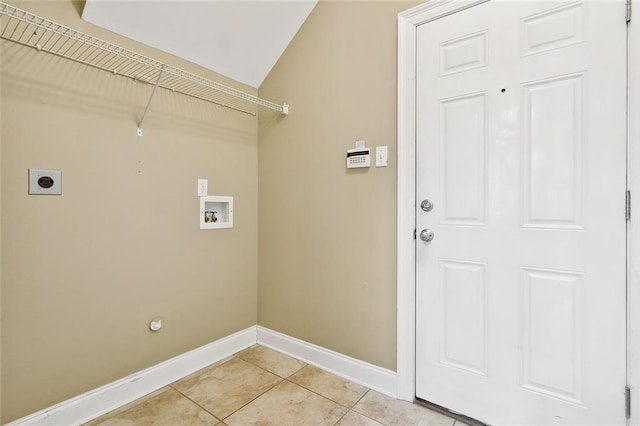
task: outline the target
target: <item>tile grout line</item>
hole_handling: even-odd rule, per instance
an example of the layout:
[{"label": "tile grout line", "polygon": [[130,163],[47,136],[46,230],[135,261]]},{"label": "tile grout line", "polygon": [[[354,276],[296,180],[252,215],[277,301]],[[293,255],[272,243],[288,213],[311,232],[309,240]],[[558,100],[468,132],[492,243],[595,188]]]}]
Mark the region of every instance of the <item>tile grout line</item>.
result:
[{"label": "tile grout line", "polygon": [[[263,370],[271,373],[283,379],[278,385],[285,381],[291,384],[299,387],[336,405],[348,409],[337,421],[334,425],[338,423],[352,410],[353,406],[362,399],[370,389],[366,388],[367,390],[353,405],[349,406],[344,405],[303,385],[292,381],[290,378],[301,371],[305,368],[311,366],[308,363],[290,355],[286,354],[281,354],[283,355],[300,362],[304,364],[301,367],[285,377],[281,376],[275,372],[268,370],[265,368],[250,360],[246,360],[236,355],[252,348],[249,348],[232,355]],[[266,391],[244,406],[235,411],[237,411],[243,408],[252,402],[260,396],[266,394]],[[255,346],[262,346],[258,344]],[[270,389],[269,390],[275,388],[275,386]]]},{"label": "tile grout line", "polygon": [[[288,379],[284,379],[291,384],[299,387],[307,391],[328,401],[340,407],[348,409],[333,425],[337,425],[349,412],[353,411],[352,408],[355,404],[351,407],[343,405],[338,402],[331,399],[313,390],[308,388],[303,385],[296,383]],[[364,395],[358,399],[357,403]],[[366,394],[369,390],[367,387],[367,392],[364,393]],[[290,377],[293,376],[294,372]]]},{"label": "tile grout line", "polygon": [[190,374],[167,385],[169,387],[177,392],[185,398],[193,403],[200,408],[214,417],[218,422],[222,422],[222,419],[219,418],[214,414],[200,404],[178,389],[174,386],[176,383],[190,376],[198,374],[202,374],[202,371],[206,369],[211,367],[216,368],[223,365],[232,360],[233,355],[227,359],[223,361],[218,363],[214,363],[208,366],[194,372]]},{"label": "tile grout line", "polygon": [[222,419],[220,421],[226,424],[223,420],[227,419],[234,414],[247,406],[257,399],[273,389],[277,386],[281,384],[286,379],[274,373],[269,371],[262,367],[261,367],[250,361],[244,360],[236,355],[243,352],[248,349],[238,352],[232,355],[232,358],[236,358],[241,361],[246,362],[265,372],[272,374],[280,379],[277,383],[270,387],[253,398],[249,401],[230,413]]},{"label": "tile grout line", "polygon": [[[175,390],[183,396],[211,415],[219,422],[226,424],[224,421],[226,419],[248,405],[252,402],[258,398],[271,390],[280,384],[285,380],[280,376],[265,369],[251,362],[236,356],[236,354],[232,354],[228,359],[212,368],[214,369],[219,367],[229,362],[234,358],[235,358],[241,361],[246,362],[268,373],[272,374],[280,379],[279,381],[249,401],[227,415],[223,418],[218,418],[215,414],[211,412],[207,409],[173,386],[176,383],[183,379],[179,379],[179,380],[168,385],[170,387]],[[203,370],[209,367],[205,367],[199,371]],[[194,376],[197,372],[192,373]],[[241,351],[236,353],[243,352]]]},{"label": "tile grout line", "polygon": [[254,362],[249,360],[246,360],[236,355],[256,347],[260,347],[267,348],[259,344],[256,345],[245,349],[234,354],[232,356],[249,363],[270,373],[280,377],[285,380],[287,379],[309,365],[308,363],[292,356],[273,350],[273,351],[278,353],[282,355],[300,362],[304,365],[286,377],[284,377],[276,373],[277,372],[270,371]]},{"label": "tile grout line", "polygon": [[363,400],[368,393],[372,391],[372,389],[368,389],[353,406],[350,410],[357,414],[367,418],[385,426],[387,424],[380,420],[373,418],[370,416],[361,412],[357,411],[353,409],[359,402]]},{"label": "tile grout line", "polygon": [[350,412],[352,411],[350,410],[349,410],[341,416],[333,425],[334,426],[338,425],[346,415]]},{"label": "tile grout line", "polygon": [[332,399],[313,390],[308,388],[303,385],[296,383],[288,379],[284,380],[307,391],[313,393],[313,394],[333,403],[339,406],[340,407],[346,408],[349,410],[351,409],[347,406],[345,406],[336,401],[332,400]]},{"label": "tile grout line", "polygon": [[[243,405],[227,415],[220,421],[223,421],[242,409],[244,408],[268,392],[272,390],[276,387],[283,383],[285,379],[281,379],[281,380],[258,395]],[[281,377],[276,375],[276,376],[280,378]],[[268,370],[263,370],[266,371]]]},{"label": "tile grout line", "polygon": [[188,396],[181,392],[177,389],[173,388],[173,386],[169,385],[172,389],[176,390],[179,393],[186,399],[190,401],[204,411],[210,414],[216,421],[221,422],[222,420],[208,410],[197,402],[192,399]]},{"label": "tile grout line", "polygon": [[[383,425],[385,424],[369,416],[354,410],[353,408],[372,390],[370,388],[366,388],[367,390],[350,406],[346,406],[342,404],[303,385],[292,381],[288,378],[284,379],[292,384],[300,387],[310,392],[339,406],[348,409],[334,424],[334,426],[338,424],[345,416],[351,412],[360,415],[376,422]],[[297,373],[294,373],[288,377],[290,377]],[[298,371],[302,370],[302,368],[299,370]],[[345,381],[349,380],[344,379]]]},{"label": "tile grout line", "polygon": [[[104,418],[103,422],[104,421],[122,414],[127,412],[144,404],[149,400],[156,397],[160,396],[165,393],[173,389],[168,385],[166,385],[136,399],[130,402],[117,407],[99,416],[85,422],[81,424],[84,425],[90,424],[95,422],[99,419]],[[165,391],[161,389],[166,388]],[[99,423],[94,423],[97,425]],[[153,397],[150,396],[153,394]]]},{"label": "tile grout line", "polygon": [[[254,347],[252,347],[245,349],[234,354],[232,356],[249,363],[263,370],[282,378],[283,380],[279,383],[252,400],[229,415],[225,419],[241,409],[280,384],[285,381],[302,388],[320,397],[337,405],[337,406],[346,408],[347,410],[334,425],[340,422],[349,412],[353,412],[357,414],[377,422],[380,423],[379,421],[352,409],[372,390],[366,386],[366,391],[350,406],[346,406],[301,384],[292,381],[290,378],[305,368],[311,366],[311,365],[297,358],[287,354],[283,354],[283,355],[303,363],[304,365],[286,377],[283,377],[274,372],[268,370],[252,361],[243,359],[237,355]],[[348,382],[354,383],[346,379],[340,378]],[[254,346],[263,346],[258,344],[257,344]]]},{"label": "tile grout line", "polygon": [[358,398],[358,399],[348,410],[334,425],[334,426],[338,424],[345,417],[350,413],[354,413],[361,416],[371,420],[384,426],[388,426],[386,424],[374,419],[369,416],[354,410],[354,407],[372,390],[369,388],[367,388],[367,391],[363,393],[363,395]]},{"label": "tile grout line", "polygon": [[356,402],[352,407],[352,408],[356,406],[371,390],[372,389],[367,388],[367,390]]},{"label": "tile grout line", "polygon": [[342,377],[335,375],[332,373],[326,373],[333,375],[346,382],[358,385],[363,387],[367,390],[351,405],[345,405],[313,390],[302,384],[294,382],[290,378],[308,366],[324,371],[318,367],[308,364],[306,366],[298,370],[294,373],[289,376],[286,380],[311,392],[328,400],[348,409],[350,411],[358,404],[371,389],[367,387],[360,385]]},{"label": "tile grout line", "polygon": [[[296,383],[290,380],[291,377],[306,367],[310,365],[294,357],[290,357],[304,363],[304,365],[286,377],[283,377],[274,372],[270,371],[251,361],[238,357],[235,354],[231,357],[235,357],[254,366],[281,379],[280,381],[254,398],[232,412],[222,419],[219,418],[205,408],[196,403],[200,407],[211,414],[218,420],[224,422],[224,420],[228,418],[268,392],[285,382],[286,382],[299,387],[334,404],[339,407],[345,408],[348,410],[337,420],[336,425],[345,416],[349,413],[352,409],[370,390],[369,387],[358,399],[352,406],[346,406],[301,384]],[[191,400],[189,397],[179,392],[184,396]]]}]

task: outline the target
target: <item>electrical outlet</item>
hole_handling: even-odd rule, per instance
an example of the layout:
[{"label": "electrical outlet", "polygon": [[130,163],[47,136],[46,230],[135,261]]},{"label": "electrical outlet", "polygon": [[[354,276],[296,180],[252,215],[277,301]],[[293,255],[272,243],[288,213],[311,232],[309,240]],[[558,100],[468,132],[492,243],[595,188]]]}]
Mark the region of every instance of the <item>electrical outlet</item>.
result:
[{"label": "electrical outlet", "polygon": [[55,170],[29,169],[29,194],[38,195],[62,195],[62,188],[61,171]]},{"label": "electrical outlet", "polygon": [[198,182],[197,193],[199,197],[207,196],[208,194],[208,180],[206,179],[198,179]]}]

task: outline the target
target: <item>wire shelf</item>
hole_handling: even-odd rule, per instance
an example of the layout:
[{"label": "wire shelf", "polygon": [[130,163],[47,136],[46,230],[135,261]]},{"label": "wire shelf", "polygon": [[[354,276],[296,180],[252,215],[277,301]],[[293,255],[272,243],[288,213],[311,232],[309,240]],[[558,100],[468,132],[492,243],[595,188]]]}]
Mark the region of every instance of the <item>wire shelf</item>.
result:
[{"label": "wire shelf", "polygon": [[44,18],[0,1],[0,38],[27,46],[61,57],[122,76],[154,85],[154,89],[138,127],[138,133],[141,134],[141,126],[152,99],[155,89],[159,87],[255,116],[255,112],[248,110],[251,104],[262,106],[288,115],[288,104],[281,105],[166,64]]}]

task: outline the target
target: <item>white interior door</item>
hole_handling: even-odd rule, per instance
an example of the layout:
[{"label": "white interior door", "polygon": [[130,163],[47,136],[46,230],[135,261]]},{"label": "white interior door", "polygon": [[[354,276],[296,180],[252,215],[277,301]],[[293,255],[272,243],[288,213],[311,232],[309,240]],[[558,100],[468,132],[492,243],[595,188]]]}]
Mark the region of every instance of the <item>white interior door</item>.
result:
[{"label": "white interior door", "polygon": [[[584,1],[491,1],[421,25],[417,30],[416,155],[417,225],[416,258],[416,389],[417,397],[491,424],[625,424],[624,393],[626,383],[625,196],[626,183],[625,108],[625,26],[623,1]],[[419,238],[422,229],[433,230],[433,241],[425,242]],[[427,198],[434,207],[424,212],[420,205]]]}]

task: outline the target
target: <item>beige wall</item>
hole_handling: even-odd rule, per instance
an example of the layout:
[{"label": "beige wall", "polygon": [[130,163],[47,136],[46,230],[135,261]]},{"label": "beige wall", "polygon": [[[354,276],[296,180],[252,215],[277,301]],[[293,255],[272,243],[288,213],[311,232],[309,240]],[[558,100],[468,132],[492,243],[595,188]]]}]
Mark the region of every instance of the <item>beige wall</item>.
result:
[{"label": "beige wall", "polygon": [[[255,324],[259,324],[395,371],[396,337],[395,227],[396,223],[396,14],[415,2],[323,2],[319,3],[259,91],[262,97],[291,103],[291,114],[285,117],[263,110],[258,118],[159,90],[146,119],[144,138],[135,136],[135,127],[150,94],[150,87],[6,42],[2,50],[1,146],[2,354],[2,422],[10,421]],[[79,20],[80,3],[67,1],[11,3],[147,55],[248,91],[244,86]],[[232,230],[199,231],[195,187],[197,177],[208,178],[210,193],[235,196],[235,225]],[[366,139],[368,147],[389,146],[389,168],[345,169],[345,154],[357,139]],[[63,171],[63,196],[27,196],[27,168],[56,168]],[[165,325],[157,335],[147,330],[149,320],[161,316]]]},{"label": "beige wall", "polygon": [[[1,100],[2,310],[2,422],[10,421],[256,324],[257,294],[257,118],[162,90],[158,91],[145,122],[143,138],[136,137],[136,122],[144,110],[151,87],[11,43],[3,43]],[[67,1],[10,3],[191,71],[247,90],[251,90],[185,62],[142,46],[79,20],[78,4]],[[209,193],[235,196],[234,229],[199,231],[196,178],[209,178]],[[27,168],[62,169],[63,196],[31,196],[27,194]],[[157,315],[164,320],[162,331],[150,333],[147,323]]]},{"label": "beige wall", "polygon": [[[418,4],[411,2],[350,2],[320,1],[261,87],[259,96],[286,100],[291,104],[291,113],[285,119],[264,111],[259,115],[259,272],[258,323],[263,326],[392,370],[396,369],[396,92],[397,13]],[[347,170],[345,166],[346,151],[363,138],[374,153],[374,146],[387,145],[389,152],[389,167]]]}]

